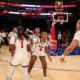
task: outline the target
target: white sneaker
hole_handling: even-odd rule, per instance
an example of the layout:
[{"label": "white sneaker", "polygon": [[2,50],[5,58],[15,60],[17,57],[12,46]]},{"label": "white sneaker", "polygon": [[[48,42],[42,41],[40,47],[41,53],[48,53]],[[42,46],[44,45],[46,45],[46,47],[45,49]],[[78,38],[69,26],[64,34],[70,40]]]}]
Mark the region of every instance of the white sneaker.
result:
[{"label": "white sneaker", "polygon": [[7,77],[6,80],[13,80],[11,78]]},{"label": "white sneaker", "polygon": [[48,77],[44,77],[44,80],[48,80]]}]

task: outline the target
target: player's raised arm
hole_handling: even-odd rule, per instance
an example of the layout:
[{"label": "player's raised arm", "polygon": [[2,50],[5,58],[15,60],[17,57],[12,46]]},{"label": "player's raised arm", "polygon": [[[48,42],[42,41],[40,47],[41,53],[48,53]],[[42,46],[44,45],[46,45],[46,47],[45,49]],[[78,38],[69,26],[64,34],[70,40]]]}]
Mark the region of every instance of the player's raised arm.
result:
[{"label": "player's raised arm", "polygon": [[77,30],[71,43],[66,49],[62,55],[60,59],[61,63],[66,62],[64,61],[65,57],[66,56],[71,53],[74,49],[75,48],[79,46],[80,46],[79,44],[80,40],[80,21],[79,19],[76,25],[76,28]]},{"label": "player's raised arm", "polygon": [[65,56],[66,56],[71,53],[74,49],[75,48],[77,47],[79,42],[77,41],[79,40],[72,40],[71,44],[68,46],[62,55],[60,59],[61,63],[65,62],[64,58],[65,60]]}]

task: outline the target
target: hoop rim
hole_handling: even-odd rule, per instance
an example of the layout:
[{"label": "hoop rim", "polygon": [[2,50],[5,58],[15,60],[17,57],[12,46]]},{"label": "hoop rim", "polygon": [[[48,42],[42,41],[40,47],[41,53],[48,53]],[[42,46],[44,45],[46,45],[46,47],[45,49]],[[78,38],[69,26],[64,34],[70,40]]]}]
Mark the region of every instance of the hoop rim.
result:
[{"label": "hoop rim", "polygon": [[[53,22],[61,22],[62,23],[70,21],[69,20],[69,15],[73,13],[65,12],[53,12],[52,14]],[[55,16],[58,14],[62,14],[66,15],[66,20],[62,19],[64,20],[59,19],[55,19]]]}]

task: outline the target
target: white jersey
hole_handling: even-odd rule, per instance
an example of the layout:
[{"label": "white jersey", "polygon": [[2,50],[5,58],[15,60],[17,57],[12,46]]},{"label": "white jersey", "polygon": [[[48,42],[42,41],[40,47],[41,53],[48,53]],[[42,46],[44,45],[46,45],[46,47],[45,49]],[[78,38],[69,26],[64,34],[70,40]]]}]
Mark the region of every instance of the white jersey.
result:
[{"label": "white jersey", "polygon": [[39,37],[40,36],[31,35],[30,38],[31,40],[32,38],[33,42],[38,43]]},{"label": "white jersey", "polygon": [[14,35],[15,36],[16,36],[16,32],[11,31],[8,35],[8,37],[10,37]]},{"label": "white jersey", "polygon": [[28,56],[27,45],[29,44],[27,40],[25,39],[21,41],[22,40],[16,39],[14,46],[15,44],[15,51],[14,56],[12,61],[12,65],[17,65],[28,66]]},{"label": "white jersey", "polygon": [[17,38],[17,34],[13,32],[10,32],[8,36],[9,38],[10,36],[9,43],[9,44],[13,44],[14,45]]},{"label": "white jersey", "polygon": [[6,33],[4,31],[2,34],[3,39],[4,38],[6,37]]},{"label": "white jersey", "polygon": [[27,53],[27,47],[28,43],[26,39],[25,41],[25,39],[21,41],[22,40],[17,39],[15,42],[15,53],[20,52],[22,53],[23,52]]},{"label": "white jersey", "polygon": [[79,42],[79,48],[80,46],[80,31],[77,31],[74,36],[73,40],[78,40]]},{"label": "white jersey", "polygon": [[35,45],[34,50],[32,55],[41,56],[46,56],[45,47],[48,46],[48,42],[47,41],[45,42],[40,42]]},{"label": "white jersey", "polygon": [[39,36],[32,35],[30,38],[31,38],[33,42],[32,51],[34,50],[35,45],[39,42],[40,42]]},{"label": "white jersey", "polygon": [[10,38],[13,36],[17,37],[17,33],[12,31],[8,34],[9,39]]}]

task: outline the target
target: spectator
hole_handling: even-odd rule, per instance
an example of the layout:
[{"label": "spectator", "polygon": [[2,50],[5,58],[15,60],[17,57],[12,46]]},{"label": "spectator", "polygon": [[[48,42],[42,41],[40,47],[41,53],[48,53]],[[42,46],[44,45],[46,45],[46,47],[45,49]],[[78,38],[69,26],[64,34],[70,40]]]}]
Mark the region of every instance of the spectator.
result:
[{"label": "spectator", "polygon": [[61,47],[62,43],[62,35],[60,30],[58,33],[57,39],[58,41],[57,49]]},{"label": "spectator", "polygon": [[2,34],[1,34],[3,39],[3,43],[2,44],[4,48],[6,44],[6,32],[5,34],[4,29],[2,29]]}]

